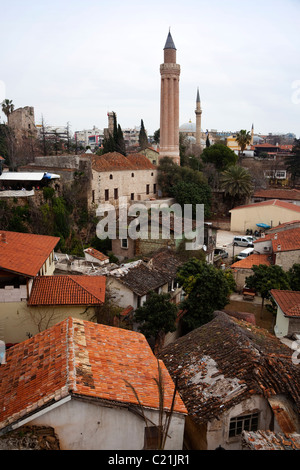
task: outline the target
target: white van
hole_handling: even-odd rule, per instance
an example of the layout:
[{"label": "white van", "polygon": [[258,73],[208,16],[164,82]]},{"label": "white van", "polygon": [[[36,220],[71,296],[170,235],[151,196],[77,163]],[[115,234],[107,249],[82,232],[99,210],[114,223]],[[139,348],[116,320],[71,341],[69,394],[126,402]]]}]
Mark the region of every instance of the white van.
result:
[{"label": "white van", "polygon": [[236,246],[243,246],[252,247],[254,246],[252,241],[245,236],[235,236],[233,239],[233,245]]},{"label": "white van", "polygon": [[242,251],[238,254],[237,259],[240,260],[244,259],[253,253],[254,249],[255,248],[248,248]]}]

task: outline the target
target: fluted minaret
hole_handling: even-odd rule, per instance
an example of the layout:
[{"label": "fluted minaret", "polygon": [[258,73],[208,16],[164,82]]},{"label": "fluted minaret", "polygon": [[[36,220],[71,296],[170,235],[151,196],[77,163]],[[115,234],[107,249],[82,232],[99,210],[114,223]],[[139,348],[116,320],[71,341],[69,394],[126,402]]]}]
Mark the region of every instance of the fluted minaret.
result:
[{"label": "fluted minaret", "polygon": [[174,162],[180,165],[179,140],[179,88],[180,66],[176,62],[176,50],[170,31],[169,32],[164,49],[164,63],[160,65],[161,83],[161,96],[160,119],[160,158],[167,156],[173,159]]},{"label": "fluted minaret", "polygon": [[253,145],[254,130],[254,126],[252,123],[251,134],[251,140],[250,144]]},{"label": "fluted minaret", "polygon": [[196,106],[195,112],[196,116],[196,145],[200,147],[201,147],[201,117],[202,113],[200,97],[199,90],[199,88],[197,89]]}]

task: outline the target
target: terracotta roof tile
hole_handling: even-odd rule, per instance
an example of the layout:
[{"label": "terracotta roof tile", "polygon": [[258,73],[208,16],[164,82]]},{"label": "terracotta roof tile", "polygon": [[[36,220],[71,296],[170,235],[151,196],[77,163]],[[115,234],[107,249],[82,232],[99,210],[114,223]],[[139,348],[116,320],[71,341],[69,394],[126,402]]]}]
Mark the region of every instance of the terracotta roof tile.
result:
[{"label": "terracotta roof tile", "polygon": [[294,433],[287,434],[285,433],[275,433],[271,431],[258,430],[257,432],[251,431],[243,431],[242,435],[243,449],[247,448],[249,450],[300,450],[300,434]]},{"label": "terracotta roof tile", "polygon": [[247,257],[232,264],[230,268],[239,269],[251,269],[254,265],[258,265],[262,264],[266,265],[270,265],[269,255],[259,254],[252,254]]},{"label": "terracotta roof tile", "polygon": [[92,256],[100,261],[110,260],[108,256],[104,254],[92,247],[90,247],[86,249],[83,251]]},{"label": "terracotta roof tile", "polygon": [[[36,276],[43,265],[60,240],[60,238],[56,237],[26,233],[22,233],[6,231],[0,231],[0,268],[28,276],[32,277]],[[3,236],[5,237],[5,241],[3,240]]]},{"label": "terracotta roof tile", "polygon": [[280,290],[272,289],[271,293],[274,299],[281,309],[286,316],[291,317],[300,317],[300,291],[294,291]]},{"label": "terracotta roof tile", "polygon": [[300,227],[295,227],[297,228],[292,228],[287,230],[276,232],[269,233],[265,235],[265,237],[255,240],[255,244],[261,243],[265,241],[271,241],[272,243],[273,252],[288,251],[300,250]]},{"label": "terracotta roof tile", "polygon": [[106,279],[104,276],[72,275],[62,275],[58,276],[39,276],[34,279],[28,304],[32,306],[45,305],[101,305],[105,300],[105,293]]},{"label": "terracotta roof tile", "polygon": [[275,189],[277,188],[273,189],[258,190],[254,193],[254,197],[262,197],[274,199],[286,199],[299,200],[300,202],[300,190],[294,189]]},{"label": "terracotta roof tile", "polygon": [[[6,355],[6,364],[0,366],[0,430],[23,417],[67,396],[85,398],[95,398],[110,402],[113,401],[122,404],[137,404],[136,397],[127,382],[134,387],[143,406],[158,409],[159,404],[158,391],[154,378],[158,376],[157,361],[144,336],[140,333],[77,319],[69,318],[9,349]],[[174,389],[174,385],[166,368],[160,360],[165,387],[165,407],[170,408]],[[174,405],[176,412],[186,413],[186,409],[178,394]]]},{"label": "terracotta roof tile", "polygon": [[241,209],[252,207],[271,206],[269,205],[277,206],[279,207],[288,209],[296,212],[300,212],[300,206],[299,206],[295,204],[283,201],[276,199],[270,199],[272,200],[263,201],[261,202],[234,207],[234,208],[230,210],[230,212]]},{"label": "terracotta roof tile", "polygon": [[97,171],[111,171],[134,170],[147,170],[156,169],[156,166],[151,163],[149,159],[145,156],[141,154],[134,154],[125,156],[119,153],[115,152],[111,152],[100,156],[96,155],[92,155],[92,168]]}]

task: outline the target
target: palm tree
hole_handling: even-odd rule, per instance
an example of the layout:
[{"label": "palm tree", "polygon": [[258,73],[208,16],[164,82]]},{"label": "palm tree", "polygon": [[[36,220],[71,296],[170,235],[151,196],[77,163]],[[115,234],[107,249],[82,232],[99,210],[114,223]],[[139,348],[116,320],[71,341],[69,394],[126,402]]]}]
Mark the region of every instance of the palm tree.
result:
[{"label": "palm tree", "polygon": [[241,130],[237,133],[236,138],[236,140],[238,143],[240,147],[239,155],[243,154],[244,151],[247,146],[251,141],[251,136],[250,131],[242,130]]},{"label": "palm tree", "polygon": [[8,119],[9,115],[13,112],[14,108],[14,106],[12,102],[12,100],[5,99],[2,103],[2,111],[6,116],[8,121]]},{"label": "palm tree", "polygon": [[247,196],[250,196],[253,189],[252,178],[249,172],[244,168],[238,165],[233,165],[220,174],[220,188],[224,190],[226,195],[230,197],[232,201],[232,206],[236,202],[240,202],[245,200]]}]

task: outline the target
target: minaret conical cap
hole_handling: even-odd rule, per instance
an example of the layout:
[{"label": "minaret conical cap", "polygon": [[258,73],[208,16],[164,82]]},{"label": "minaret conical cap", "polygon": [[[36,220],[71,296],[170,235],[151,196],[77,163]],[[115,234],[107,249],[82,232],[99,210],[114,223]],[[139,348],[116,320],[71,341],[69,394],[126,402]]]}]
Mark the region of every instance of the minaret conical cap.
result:
[{"label": "minaret conical cap", "polygon": [[170,30],[168,34],[168,35],[164,49],[175,49],[176,51],[176,48],[170,32]]}]

